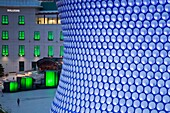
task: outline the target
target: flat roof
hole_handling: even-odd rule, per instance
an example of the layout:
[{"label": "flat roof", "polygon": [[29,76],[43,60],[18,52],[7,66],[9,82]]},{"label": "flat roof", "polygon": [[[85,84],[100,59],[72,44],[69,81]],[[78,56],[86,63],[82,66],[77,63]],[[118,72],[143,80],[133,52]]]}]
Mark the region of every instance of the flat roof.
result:
[{"label": "flat roof", "polygon": [[0,6],[3,7],[40,7],[40,2],[37,0],[0,0]]},{"label": "flat roof", "polygon": [[43,11],[57,11],[57,9],[56,2],[41,2],[42,9],[40,10]]}]

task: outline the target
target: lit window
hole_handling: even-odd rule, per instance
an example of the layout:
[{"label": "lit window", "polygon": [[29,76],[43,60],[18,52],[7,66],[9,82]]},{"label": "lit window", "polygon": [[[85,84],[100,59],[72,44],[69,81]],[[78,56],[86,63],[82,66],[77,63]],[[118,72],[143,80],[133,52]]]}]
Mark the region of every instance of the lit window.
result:
[{"label": "lit window", "polygon": [[60,41],[63,41],[64,39],[63,33],[64,32],[60,31]]},{"label": "lit window", "polygon": [[19,45],[19,56],[24,56],[25,54],[25,46],[23,45]]},{"label": "lit window", "polygon": [[8,32],[9,31],[2,31],[2,40],[8,40],[9,37]]},{"label": "lit window", "polygon": [[25,38],[25,32],[23,31],[19,31],[19,40],[24,40]]},{"label": "lit window", "polygon": [[40,32],[39,31],[35,31],[34,34],[34,40],[40,40]]},{"label": "lit window", "polygon": [[52,31],[48,31],[48,40],[53,40],[54,39],[53,32]]},{"label": "lit window", "polygon": [[8,56],[9,55],[8,46],[9,45],[2,45],[2,56]]},{"label": "lit window", "polygon": [[61,21],[59,17],[57,23],[57,24],[61,24]]},{"label": "lit window", "polygon": [[40,55],[40,46],[36,45],[38,46],[34,46],[34,55],[35,57],[39,57]]},{"label": "lit window", "polygon": [[8,17],[7,15],[2,15],[2,19],[1,23],[4,25],[8,25],[9,24]]},{"label": "lit window", "polygon": [[19,26],[20,25],[24,25],[25,24],[25,20],[24,16],[19,16],[18,21]]},{"label": "lit window", "polygon": [[37,24],[57,24],[57,22],[60,23],[59,19],[58,22],[55,16],[53,19],[52,17],[48,17],[44,18],[42,17],[38,17],[36,18]]},{"label": "lit window", "polygon": [[60,46],[60,56],[63,57],[64,53],[64,46]]},{"label": "lit window", "polygon": [[48,46],[48,55],[49,57],[53,57],[54,53],[53,50],[53,46]]}]

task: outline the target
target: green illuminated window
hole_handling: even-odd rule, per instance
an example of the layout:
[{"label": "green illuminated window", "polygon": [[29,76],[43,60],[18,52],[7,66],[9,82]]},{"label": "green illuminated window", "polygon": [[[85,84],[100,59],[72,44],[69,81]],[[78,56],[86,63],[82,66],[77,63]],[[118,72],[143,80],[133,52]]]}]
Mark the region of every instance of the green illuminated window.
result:
[{"label": "green illuminated window", "polygon": [[51,57],[54,55],[53,46],[48,46],[48,56]]},{"label": "green illuminated window", "polygon": [[2,18],[1,23],[4,25],[8,25],[9,24],[8,17],[7,15],[2,15]]},{"label": "green illuminated window", "polygon": [[40,32],[39,31],[35,31],[34,34],[34,40],[40,40]]},{"label": "green illuminated window", "polygon": [[60,31],[60,41],[63,41],[64,39],[64,37],[62,31]]},{"label": "green illuminated window", "polygon": [[2,56],[8,56],[9,54],[8,45],[2,45]]},{"label": "green illuminated window", "polygon": [[60,46],[60,56],[63,57],[64,53],[64,46]]},{"label": "green illuminated window", "polygon": [[8,40],[9,36],[8,31],[2,31],[2,40]]},{"label": "green illuminated window", "polygon": [[25,46],[23,45],[19,45],[19,56],[24,56],[25,54]]},{"label": "green illuminated window", "polygon": [[25,32],[23,31],[19,31],[19,40],[24,40],[25,38]]},{"label": "green illuminated window", "polygon": [[48,40],[53,40],[54,39],[53,32],[52,31],[48,31]]},{"label": "green illuminated window", "polygon": [[25,17],[23,16],[19,16],[18,19],[18,24],[20,25],[24,25],[25,23]]},{"label": "green illuminated window", "polygon": [[40,46],[34,46],[34,56],[36,57],[40,56]]}]

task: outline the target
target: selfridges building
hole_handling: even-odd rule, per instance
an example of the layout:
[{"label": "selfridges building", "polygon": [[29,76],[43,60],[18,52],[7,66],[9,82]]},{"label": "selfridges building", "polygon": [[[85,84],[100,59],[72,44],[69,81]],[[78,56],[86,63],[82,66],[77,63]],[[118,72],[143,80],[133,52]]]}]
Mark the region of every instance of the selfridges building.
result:
[{"label": "selfridges building", "polygon": [[60,80],[51,108],[51,113],[109,113],[170,113],[170,0],[61,0],[57,3],[59,8],[64,38],[64,63]]}]

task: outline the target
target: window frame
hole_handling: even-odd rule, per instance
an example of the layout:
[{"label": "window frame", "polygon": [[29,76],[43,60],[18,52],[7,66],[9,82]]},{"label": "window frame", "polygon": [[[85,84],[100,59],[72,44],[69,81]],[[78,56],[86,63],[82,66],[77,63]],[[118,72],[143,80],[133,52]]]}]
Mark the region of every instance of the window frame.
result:
[{"label": "window frame", "polygon": [[60,46],[60,57],[63,57],[64,55],[64,46]]},{"label": "window frame", "polygon": [[18,24],[21,25],[25,25],[25,16],[21,15],[19,15],[18,18]]},{"label": "window frame", "polygon": [[18,39],[21,40],[25,40],[25,32],[23,31],[19,31],[18,34]]},{"label": "window frame", "polygon": [[1,20],[1,24],[4,25],[8,25],[9,24],[9,20],[8,15],[2,15]]},{"label": "window frame", "polygon": [[40,31],[34,31],[34,40],[40,40]]},{"label": "window frame", "polygon": [[25,62],[23,61],[19,61],[19,71],[24,71],[25,69]]},{"label": "window frame", "polygon": [[52,45],[48,46],[48,55],[49,57],[53,57],[54,55],[54,46],[50,46]]},{"label": "window frame", "polygon": [[5,30],[2,31],[2,37],[1,35],[2,39],[3,40],[8,40],[9,38],[9,32]]},{"label": "window frame", "polygon": [[1,52],[2,56],[8,56],[9,54],[9,50],[8,45],[2,45],[2,54]]},{"label": "window frame", "polygon": [[54,35],[53,31],[48,31],[48,39],[49,41],[53,41],[54,39]]},{"label": "window frame", "polygon": [[39,45],[35,45],[34,48],[34,55],[35,57],[39,57],[40,55],[40,46]]},{"label": "window frame", "polygon": [[23,45],[19,45],[19,51],[18,55],[22,57],[23,56],[25,56],[25,46]]},{"label": "window frame", "polygon": [[63,41],[64,39],[63,33],[64,32],[60,31],[60,41]]}]

